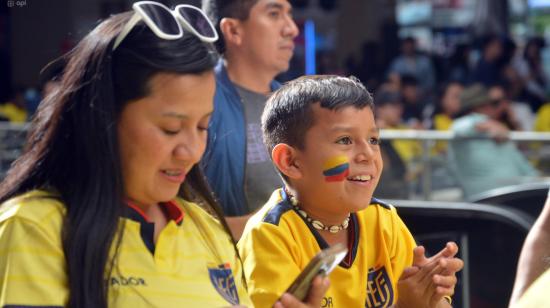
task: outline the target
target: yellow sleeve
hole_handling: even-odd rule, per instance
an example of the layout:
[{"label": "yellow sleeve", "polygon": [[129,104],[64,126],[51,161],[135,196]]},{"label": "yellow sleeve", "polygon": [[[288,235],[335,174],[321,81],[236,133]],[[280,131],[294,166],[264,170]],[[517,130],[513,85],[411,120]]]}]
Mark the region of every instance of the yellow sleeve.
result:
[{"label": "yellow sleeve", "polygon": [[66,270],[62,248],[60,234],[55,234],[54,230],[43,228],[35,222],[18,216],[13,216],[0,221],[0,307],[8,305],[64,306],[68,297]]},{"label": "yellow sleeve", "polygon": [[548,287],[550,284],[550,270],[547,270],[538,278],[532,284],[525,292],[520,298],[516,304],[509,307],[513,308],[529,308],[548,307]]},{"label": "yellow sleeve", "polygon": [[537,113],[535,122],[534,126],[535,130],[541,132],[550,131],[550,103],[547,103],[547,104],[540,107],[538,112]]},{"label": "yellow sleeve", "polygon": [[290,233],[285,233],[284,227],[279,227],[266,223],[260,223],[260,225],[252,229],[244,235],[239,242],[239,252],[243,261],[244,269],[247,280],[249,294],[255,307],[271,307],[290,285],[301,271],[298,265],[299,260],[294,259],[298,256],[296,244],[290,237]]},{"label": "yellow sleeve", "polygon": [[391,249],[391,264],[395,277],[395,284],[398,281],[404,269],[412,265],[413,259],[413,250],[416,246],[415,240],[405,224],[398,215],[396,209],[392,206],[391,210],[392,218],[393,232],[394,234]]}]

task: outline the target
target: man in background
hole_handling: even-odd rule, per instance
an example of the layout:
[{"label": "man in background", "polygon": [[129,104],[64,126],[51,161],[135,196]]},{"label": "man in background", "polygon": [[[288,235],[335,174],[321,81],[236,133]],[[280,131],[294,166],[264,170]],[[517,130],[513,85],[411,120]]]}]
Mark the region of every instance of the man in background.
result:
[{"label": "man in background", "polygon": [[208,180],[221,204],[234,237],[238,239],[251,213],[265,203],[275,188],[280,187],[282,183],[271,162],[270,155],[263,144],[260,121],[265,103],[270,93],[280,86],[274,79],[279,74],[287,70],[294,50],[294,38],[300,33],[293,20],[291,4],[286,0],[203,0],[203,8],[216,24],[221,37],[216,44],[222,56],[216,68],[216,92],[214,100],[214,110],[209,127],[207,148],[202,162]]},{"label": "man in background", "polygon": [[449,153],[450,159],[467,198],[478,193],[502,186],[521,183],[537,175],[537,171],[531,166],[529,162],[513,143],[506,139],[510,130],[506,125],[498,121],[501,115],[500,101],[493,101],[485,87],[479,84],[475,84],[465,89],[461,94],[461,107],[460,116],[453,123],[451,128],[458,138],[450,142]]}]

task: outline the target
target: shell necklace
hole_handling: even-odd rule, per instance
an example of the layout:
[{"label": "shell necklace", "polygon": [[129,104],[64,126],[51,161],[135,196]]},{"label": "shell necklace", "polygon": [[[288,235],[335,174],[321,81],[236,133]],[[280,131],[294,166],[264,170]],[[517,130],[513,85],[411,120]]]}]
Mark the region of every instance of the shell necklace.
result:
[{"label": "shell necklace", "polygon": [[290,202],[295,210],[311,225],[314,229],[324,231],[328,231],[331,233],[337,233],[348,228],[350,219],[350,213],[346,218],[340,225],[332,225],[328,226],[316,219],[311,218],[307,213],[298,206],[299,204],[298,200],[287,192],[287,194],[290,198]]}]

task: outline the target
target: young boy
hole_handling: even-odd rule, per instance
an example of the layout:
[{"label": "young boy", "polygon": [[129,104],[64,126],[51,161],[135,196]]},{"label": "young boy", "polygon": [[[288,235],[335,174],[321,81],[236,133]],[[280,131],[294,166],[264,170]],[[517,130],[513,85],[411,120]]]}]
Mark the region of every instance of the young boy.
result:
[{"label": "young boy", "polygon": [[331,285],[322,303],[322,307],[405,307],[450,307],[449,301],[456,283],[455,273],[462,268],[462,261],[454,257],[458,249],[455,243],[448,243],[444,249],[432,258],[425,258],[423,247],[417,247],[409,231],[398,216],[394,207],[372,198],[382,170],[382,161],[379,149],[379,133],[374,121],[372,97],[357,79],[332,76],[306,76],[286,84],[269,99],[262,116],[262,127],[265,141],[274,163],[284,180],[286,187],[275,191],[265,206],[251,218],[239,243],[239,248],[248,282],[249,292],[256,307],[271,307],[315,255],[322,249],[340,242],[348,248],[348,256],[330,273]]}]

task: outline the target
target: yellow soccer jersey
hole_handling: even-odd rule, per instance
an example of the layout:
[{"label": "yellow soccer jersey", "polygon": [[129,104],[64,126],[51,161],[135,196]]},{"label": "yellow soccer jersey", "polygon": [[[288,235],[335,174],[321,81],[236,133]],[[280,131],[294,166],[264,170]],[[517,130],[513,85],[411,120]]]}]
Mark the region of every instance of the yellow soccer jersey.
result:
[{"label": "yellow soccer jersey", "polygon": [[[370,205],[362,211],[352,214],[350,224],[350,241],[349,253],[341,264],[335,268],[330,275],[331,285],[322,302],[322,307],[388,307],[396,302],[397,298],[396,284],[405,267],[412,265],[414,239],[402,221],[398,216],[394,207],[373,199]],[[311,259],[322,249],[329,246],[322,238],[292,207],[288,201],[283,190],[276,190],[266,205],[250,219],[238,245],[247,278],[250,297],[256,307],[270,307],[280,297]]]},{"label": "yellow soccer jersey", "polygon": [[[196,204],[182,200],[165,204],[170,220],[159,236],[156,245],[152,241],[153,224],[129,206],[127,217],[121,219],[125,226],[124,233],[112,274],[108,279],[109,291],[109,307],[226,307],[234,304],[251,305],[242,280],[242,269],[228,235],[224,231],[220,223]],[[61,237],[62,218],[65,212],[64,206],[52,195],[42,191],[33,191],[5,202],[0,208],[0,307],[12,305],[19,307],[34,306],[65,306],[68,298],[67,279]]]},{"label": "yellow soccer jersey", "polygon": [[515,305],[511,305],[510,307],[515,308],[546,308],[550,307],[550,302],[548,299],[548,287],[550,284],[550,270],[547,270],[532,283],[519,300]]}]

